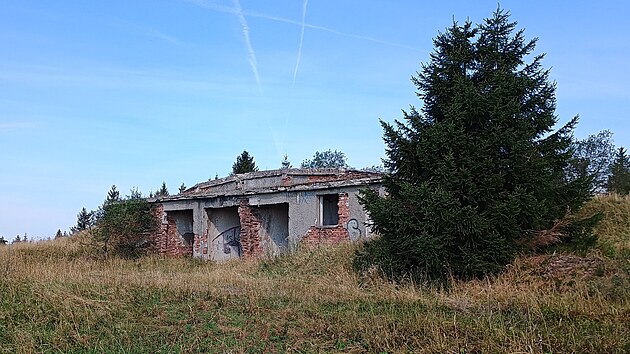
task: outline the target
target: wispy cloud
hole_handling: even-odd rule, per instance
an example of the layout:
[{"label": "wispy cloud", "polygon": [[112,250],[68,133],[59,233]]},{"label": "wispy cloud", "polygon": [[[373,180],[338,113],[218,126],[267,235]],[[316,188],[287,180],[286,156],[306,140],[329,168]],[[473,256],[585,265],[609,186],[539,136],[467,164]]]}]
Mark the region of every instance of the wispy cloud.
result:
[{"label": "wispy cloud", "polygon": [[301,58],[303,42],[305,26],[305,21],[308,2],[308,0],[304,0],[303,4],[302,19],[301,33],[300,37],[299,48],[298,50],[296,64],[294,70],[292,85],[295,86],[295,83],[300,62]]},{"label": "wispy cloud", "polygon": [[[368,41],[385,45],[417,51],[419,49],[406,45],[390,41],[383,40],[367,36],[341,32],[330,28],[306,23],[302,21],[298,21],[257,12],[241,11],[240,14],[247,17],[260,18],[294,25],[327,32],[346,37]],[[217,4],[207,0],[183,0],[200,7],[219,12],[229,13],[238,15],[238,11],[232,8]]]},{"label": "wispy cloud", "polygon": [[233,14],[237,14],[237,12],[234,8],[222,5],[217,4],[206,0],[183,0],[185,1],[200,7],[220,12],[228,13]]},{"label": "wispy cloud", "polygon": [[144,33],[148,36],[163,40],[171,44],[181,46],[182,44],[178,39],[170,35],[164,33],[156,29],[145,29]]},{"label": "wispy cloud", "polygon": [[251,43],[250,36],[250,29],[245,18],[241,5],[239,0],[233,0],[235,7],[237,17],[241,26],[245,44],[248,56],[248,60],[254,74],[258,88],[260,94],[262,94],[262,88],[258,71],[258,67],[256,58],[254,50]]}]

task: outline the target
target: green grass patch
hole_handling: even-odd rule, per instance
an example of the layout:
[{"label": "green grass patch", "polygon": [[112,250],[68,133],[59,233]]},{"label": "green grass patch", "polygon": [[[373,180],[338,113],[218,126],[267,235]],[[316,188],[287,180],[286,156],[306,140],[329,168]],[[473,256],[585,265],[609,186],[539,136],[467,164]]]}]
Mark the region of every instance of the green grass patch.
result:
[{"label": "green grass patch", "polygon": [[136,260],[98,259],[83,251],[81,240],[62,240],[46,243],[0,247],[0,353],[188,353],[211,352],[254,353],[320,352],[363,353],[472,353],[505,352],[560,353],[574,352],[621,353],[630,352],[630,262],[625,255],[630,228],[629,200],[597,198],[587,207],[606,211],[604,219],[596,231],[600,237],[599,247],[586,255],[558,254],[520,257],[500,276],[483,280],[455,283],[447,290],[412,284],[392,283],[373,274],[357,274],[352,271],[351,258],[359,245],[343,245],[300,250],[296,253],[272,259],[250,260],[220,264],[184,259],[145,257]]}]

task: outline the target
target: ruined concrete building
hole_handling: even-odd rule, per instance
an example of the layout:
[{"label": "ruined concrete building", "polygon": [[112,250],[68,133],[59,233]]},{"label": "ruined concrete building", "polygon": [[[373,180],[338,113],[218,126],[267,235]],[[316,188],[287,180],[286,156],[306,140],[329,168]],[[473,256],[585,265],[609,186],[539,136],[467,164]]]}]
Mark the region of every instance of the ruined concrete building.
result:
[{"label": "ruined concrete building", "polygon": [[156,245],[160,253],[171,255],[189,255],[199,258],[219,261],[234,258],[267,255],[274,255],[293,250],[300,244],[336,243],[345,240],[357,240],[370,237],[372,233],[366,223],[368,216],[358,201],[358,191],[363,188],[381,189],[381,174],[354,170],[320,169],[285,169],[280,170],[253,172],[200,183],[180,194],[153,200],[156,212],[162,221],[161,227],[155,236]]}]

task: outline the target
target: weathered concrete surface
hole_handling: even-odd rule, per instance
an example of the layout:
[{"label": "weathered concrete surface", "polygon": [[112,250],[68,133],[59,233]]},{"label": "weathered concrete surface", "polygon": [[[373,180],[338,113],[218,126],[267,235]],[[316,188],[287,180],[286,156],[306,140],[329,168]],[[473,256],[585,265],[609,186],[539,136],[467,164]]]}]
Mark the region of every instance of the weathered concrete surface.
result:
[{"label": "weathered concrete surface", "polygon": [[[195,257],[219,261],[239,257],[257,257],[263,255],[274,255],[293,250],[301,242],[311,245],[363,239],[371,236],[370,228],[365,224],[369,217],[358,202],[358,192],[363,188],[381,189],[381,175],[365,171],[326,169],[288,169],[281,170],[254,172],[198,184],[178,195],[152,200],[163,220],[162,227],[156,238],[163,246],[157,248],[160,252],[173,255],[182,254],[191,254]],[[324,219],[331,220],[330,212],[337,212],[338,221],[336,225],[325,225]],[[330,198],[339,198],[335,210],[331,209]],[[193,243],[185,238],[194,235]]]}]

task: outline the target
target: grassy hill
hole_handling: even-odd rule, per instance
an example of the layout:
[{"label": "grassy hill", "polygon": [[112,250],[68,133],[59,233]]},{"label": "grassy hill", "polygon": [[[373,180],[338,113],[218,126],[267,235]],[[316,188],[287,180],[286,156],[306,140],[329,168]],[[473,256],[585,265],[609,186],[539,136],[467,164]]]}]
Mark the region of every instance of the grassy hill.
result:
[{"label": "grassy hill", "polygon": [[78,237],[34,244],[22,244],[0,247],[0,353],[61,352],[95,353],[106,352],[134,353],[261,352],[473,353],[478,352],[564,353],[575,352],[630,353],[630,199],[615,197],[599,197],[589,203],[584,212],[603,211],[606,217],[596,229],[601,239],[598,248],[583,256],[565,253],[520,257],[500,276],[482,281],[456,282],[449,291],[412,284],[392,284],[373,274],[356,275],[351,269],[352,252],[361,245],[349,245],[304,250],[277,259],[236,261],[219,265],[187,259],[142,258],[137,260],[99,260],[89,256]]}]

